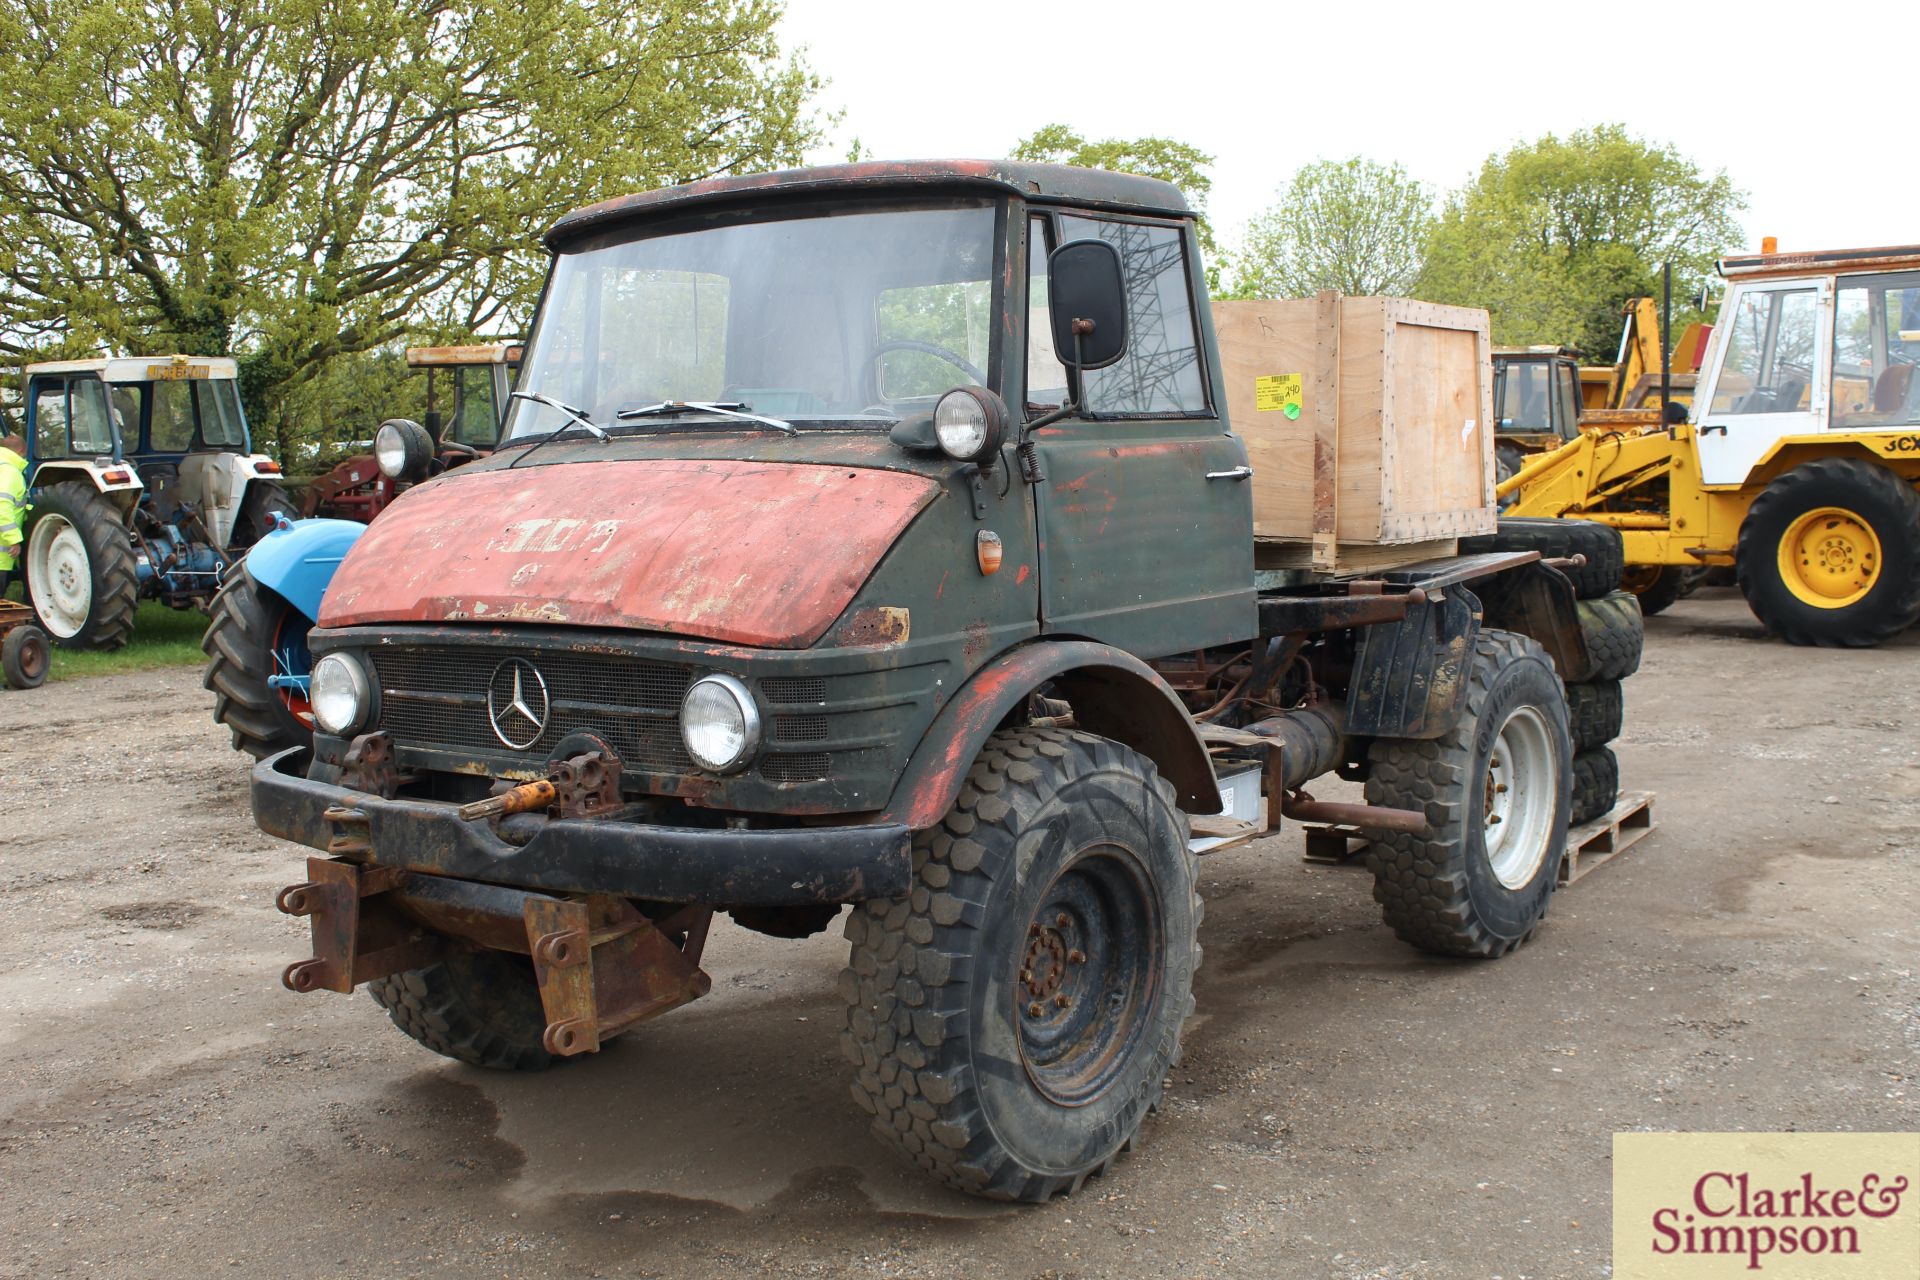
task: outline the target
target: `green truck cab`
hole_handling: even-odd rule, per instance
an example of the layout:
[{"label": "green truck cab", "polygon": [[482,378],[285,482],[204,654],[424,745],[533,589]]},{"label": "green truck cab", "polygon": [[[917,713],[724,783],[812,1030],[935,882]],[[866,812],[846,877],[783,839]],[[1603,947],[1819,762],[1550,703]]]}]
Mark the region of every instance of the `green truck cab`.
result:
[{"label": "green truck cab", "polygon": [[[842,1046],[876,1133],[952,1186],[1036,1201],[1076,1188],[1132,1140],[1176,1057],[1199,960],[1196,855],[1279,830],[1283,814],[1373,842],[1368,857],[1388,922],[1410,943],[1443,954],[1500,956],[1532,935],[1554,890],[1574,799],[1565,681],[1615,677],[1582,631],[1580,596],[1606,595],[1619,575],[1617,537],[1593,526],[1342,581],[1256,571],[1248,454],[1227,419],[1193,216],[1174,187],[1139,177],[1002,161],[855,165],[713,180],[614,200],[567,215],[547,234],[554,261],[497,453],[407,491],[351,549],[310,632],[315,743],[259,762],[252,797],[261,827],[315,851],[279,906],[311,919],[315,952],[284,975],[294,991],[370,989],[398,1026],[437,1052],[489,1067],[534,1069],[581,1053],[708,990],[699,955],[715,912],[775,937],[815,934],[848,912]],[[1366,782],[1366,804],[1313,801],[1303,784],[1330,771]]]}]

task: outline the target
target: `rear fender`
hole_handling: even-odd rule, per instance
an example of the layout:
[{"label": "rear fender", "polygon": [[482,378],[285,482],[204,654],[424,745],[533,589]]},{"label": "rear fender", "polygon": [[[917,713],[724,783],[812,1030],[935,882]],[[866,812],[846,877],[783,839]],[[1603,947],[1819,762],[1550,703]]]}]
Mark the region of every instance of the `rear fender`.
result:
[{"label": "rear fender", "polygon": [[943,708],[921,740],[895,789],[883,821],[897,821],[917,831],[934,825],[952,806],[967,774],[989,736],[1037,690],[1051,681],[1054,693],[1072,703],[1075,727],[1126,744],[1154,761],[1190,814],[1220,813],[1219,789],[1211,760],[1183,704],[1165,680],[1138,658],[1110,646],[1086,641],[1042,641],[1016,650],[976,673]]},{"label": "rear fender", "polygon": [[277,594],[310,620],[317,620],[321,599],[340,562],[368,526],[354,521],[318,518],[295,521],[264,536],[249,549],[244,563],[256,583]]},{"label": "rear fender", "polygon": [[1591,661],[1577,612],[1576,593],[1570,579],[1549,565],[1535,561],[1472,584],[1483,606],[1486,626],[1524,634],[1541,644],[1562,674],[1590,670]]},{"label": "rear fender", "polygon": [[133,464],[127,461],[114,462],[97,459],[61,459],[40,464],[33,472],[30,488],[44,488],[67,482],[83,482],[107,498],[125,515],[139,500],[144,487]]}]

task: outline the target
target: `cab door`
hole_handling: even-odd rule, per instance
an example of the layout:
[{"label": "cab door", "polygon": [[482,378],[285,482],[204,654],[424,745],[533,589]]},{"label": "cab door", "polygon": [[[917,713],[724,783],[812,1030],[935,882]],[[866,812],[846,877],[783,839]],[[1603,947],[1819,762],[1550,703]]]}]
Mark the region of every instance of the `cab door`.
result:
[{"label": "cab door", "polygon": [[1144,658],[1247,639],[1257,631],[1253,581],[1251,472],[1243,443],[1231,434],[1211,396],[1208,354],[1197,307],[1206,299],[1184,221],[1040,214],[1029,219],[1029,299],[1026,397],[1029,418],[1065,400],[1069,379],[1052,346],[1045,293],[1046,249],[1072,240],[1098,238],[1118,249],[1124,273],[1129,342],[1117,364],[1084,374],[1083,415],[1072,417],[1033,432],[1033,453],[1043,477],[1035,486],[1043,632],[1095,638]]},{"label": "cab door", "polygon": [[1713,485],[1742,484],[1754,466],[1781,437],[1820,432],[1827,416],[1832,281],[1803,279],[1740,285],[1724,303],[1713,337],[1716,346],[1707,394],[1695,404],[1696,439],[1702,483]]}]

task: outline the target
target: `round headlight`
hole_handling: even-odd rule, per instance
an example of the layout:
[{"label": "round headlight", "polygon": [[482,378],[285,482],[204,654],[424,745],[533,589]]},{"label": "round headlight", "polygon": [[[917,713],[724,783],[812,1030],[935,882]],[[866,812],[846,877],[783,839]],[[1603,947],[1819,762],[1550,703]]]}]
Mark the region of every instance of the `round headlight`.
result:
[{"label": "round headlight", "polygon": [[684,697],[681,710],[682,740],[695,763],[704,770],[720,773],[731,772],[745,765],[758,745],[761,727],[759,711],[744,683],[729,675],[710,675],[694,683]]},{"label": "round headlight", "polygon": [[1003,402],[992,392],[980,387],[963,387],[948,392],[936,403],[934,414],[934,430],[941,449],[956,460],[978,462],[987,467],[998,453],[1004,433],[1007,414]]},{"label": "round headlight", "polygon": [[369,710],[370,698],[369,684],[365,671],[357,661],[342,654],[333,653],[322,656],[314,666],[309,685],[309,700],[318,726],[329,734],[343,736],[356,730],[363,724]]},{"label": "round headlight", "polygon": [[433,455],[433,441],[425,428],[410,420],[392,419],[381,424],[375,436],[374,451],[377,465],[384,475],[397,480],[419,480],[425,476]]}]

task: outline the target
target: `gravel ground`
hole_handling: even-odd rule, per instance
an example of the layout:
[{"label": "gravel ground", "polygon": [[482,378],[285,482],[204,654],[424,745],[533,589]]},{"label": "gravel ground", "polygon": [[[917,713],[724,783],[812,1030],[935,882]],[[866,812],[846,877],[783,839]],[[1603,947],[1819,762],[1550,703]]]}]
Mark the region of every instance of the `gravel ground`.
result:
[{"label": "gravel ground", "polygon": [[273,911],[273,891],[301,877],[300,852],[261,836],[249,820],[243,762],[229,751],[191,668],[105,677],[0,698],[0,1238],[0,1276],[783,1276],[938,1277],[1249,1276],[1370,1278],[1607,1276],[1611,1134],[1618,1130],[1920,1129],[1920,911],[1919,635],[1870,653],[1797,650],[1765,640],[1737,598],[1715,591],[1651,620],[1647,664],[1629,685],[1626,786],[1656,792],[1657,834],[1562,895],[1537,941],[1499,963],[1446,963],[1412,953],[1377,922],[1364,872],[1306,868],[1293,833],[1203,862],[1206,961],[1187,1055],[1139,1148],[1077,1197],[1041,1209],[986,1205],[943,1191],[867,1138],[834,1043],[838,933],[790,944],[721,926],[708,952],[713,994],[589,1058],[543,1076],[503,1077],[438,1060],[397,1033],[367,998],[286,993],[277,972],[304,951],[304,925]]}]

